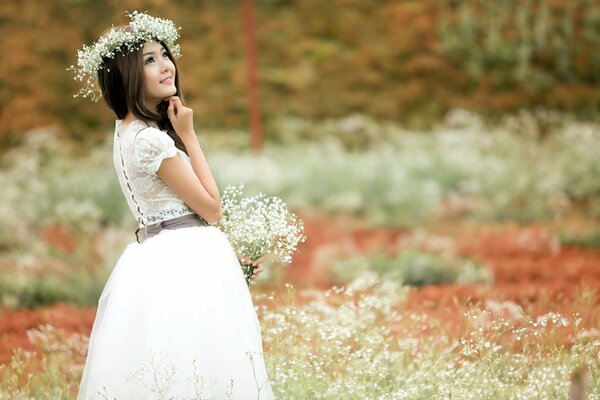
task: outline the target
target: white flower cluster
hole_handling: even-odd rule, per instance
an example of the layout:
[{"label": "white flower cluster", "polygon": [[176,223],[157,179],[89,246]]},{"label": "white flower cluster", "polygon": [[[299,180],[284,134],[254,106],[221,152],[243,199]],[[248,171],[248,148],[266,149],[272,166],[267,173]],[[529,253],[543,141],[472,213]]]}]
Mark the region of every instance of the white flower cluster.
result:
[{"label": "white flower cluster", "polygon": [[104,57],[114,58],[117,52],[121,51],[121,46],[126,45],[129,52],[138,48],[142,48],[144,44],[154,40],[159,40],[166,43],[174,57],[178,59],[181,55],[180,47],[176,42],[179,37],[178,29],[171,20],[153,17],[137,11],[131,13],[125,12],[130,19],[129,29],[113,28],[91,46],[84,45],[82,50],[78,50],[77,68],[73,64],[66,70],[73,70],[75,74],[74,80],[85,81],[84,85],[74,97],[80,94],[84,97],[91,96],[94,102],[102,97],[97,81],[97,71],[103,68],[103,61]]},{"label": "white flower cluster", "polygon": [[253,261],[267,254],[272,254],[275,260],[287,263],[291,261],[292,255],[297,249],[297,243],[306,241],[303,222],[290,212],[285,204],[279,197],[267,197],[263,193],[250,197],[242,198],[242,191],[245,185],[241,184],[237,186],[231,184],[224,189],[222,199],[222,218],[216,225],[227,237],[233,248]]}]

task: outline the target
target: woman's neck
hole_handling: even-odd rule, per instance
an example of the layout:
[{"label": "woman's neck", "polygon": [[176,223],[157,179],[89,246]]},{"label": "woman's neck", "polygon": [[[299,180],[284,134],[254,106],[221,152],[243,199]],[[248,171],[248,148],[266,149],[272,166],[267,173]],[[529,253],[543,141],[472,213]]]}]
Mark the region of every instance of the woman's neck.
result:
[{"label": "woman's neck", "polygon": [[127,124],[134,121],[134,120],[139,119],[130,112],[129,111],[123,119],[123,123]]}]

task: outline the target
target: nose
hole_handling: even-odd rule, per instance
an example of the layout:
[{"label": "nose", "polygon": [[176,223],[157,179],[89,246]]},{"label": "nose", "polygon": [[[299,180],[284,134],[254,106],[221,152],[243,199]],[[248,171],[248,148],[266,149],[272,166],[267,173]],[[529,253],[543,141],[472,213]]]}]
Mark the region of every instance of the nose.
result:
[{"label": "nose", "polygon": [[170,67],[172,63],[170,59],[168,58],[165,58],[161,59],[161,71],[167,71]]}]

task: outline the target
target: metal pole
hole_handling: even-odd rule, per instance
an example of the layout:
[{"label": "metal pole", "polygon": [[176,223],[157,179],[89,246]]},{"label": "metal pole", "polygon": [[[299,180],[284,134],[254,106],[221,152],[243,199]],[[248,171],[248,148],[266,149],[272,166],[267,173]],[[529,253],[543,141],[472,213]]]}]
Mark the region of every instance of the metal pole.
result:
[{"label": "metal pole", "polygon": [[255,33],[254,28],[254,0],[244,0],[244,17],[245,45],[247,57],[247,83],[248,101],[250,117],[251,139],[251,147],[254,152],[259,153],[262,149],[263,142],[260,118],[258,94],[257,61],[257,50]]}]

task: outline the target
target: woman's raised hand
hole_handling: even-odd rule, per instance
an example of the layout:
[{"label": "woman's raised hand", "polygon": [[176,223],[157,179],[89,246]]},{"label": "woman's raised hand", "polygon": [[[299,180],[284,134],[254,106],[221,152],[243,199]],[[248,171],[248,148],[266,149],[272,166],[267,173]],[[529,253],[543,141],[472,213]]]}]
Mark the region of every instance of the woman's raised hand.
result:
[{"label": "woman's raised hand", "polygon": [[169,99],[169,105],[167,111],[168,116],[174,129],[180,136],[189,135],[195,135],[193,127],[193,111],[191,108],[184,106],[178,96],[171,96]]}]

